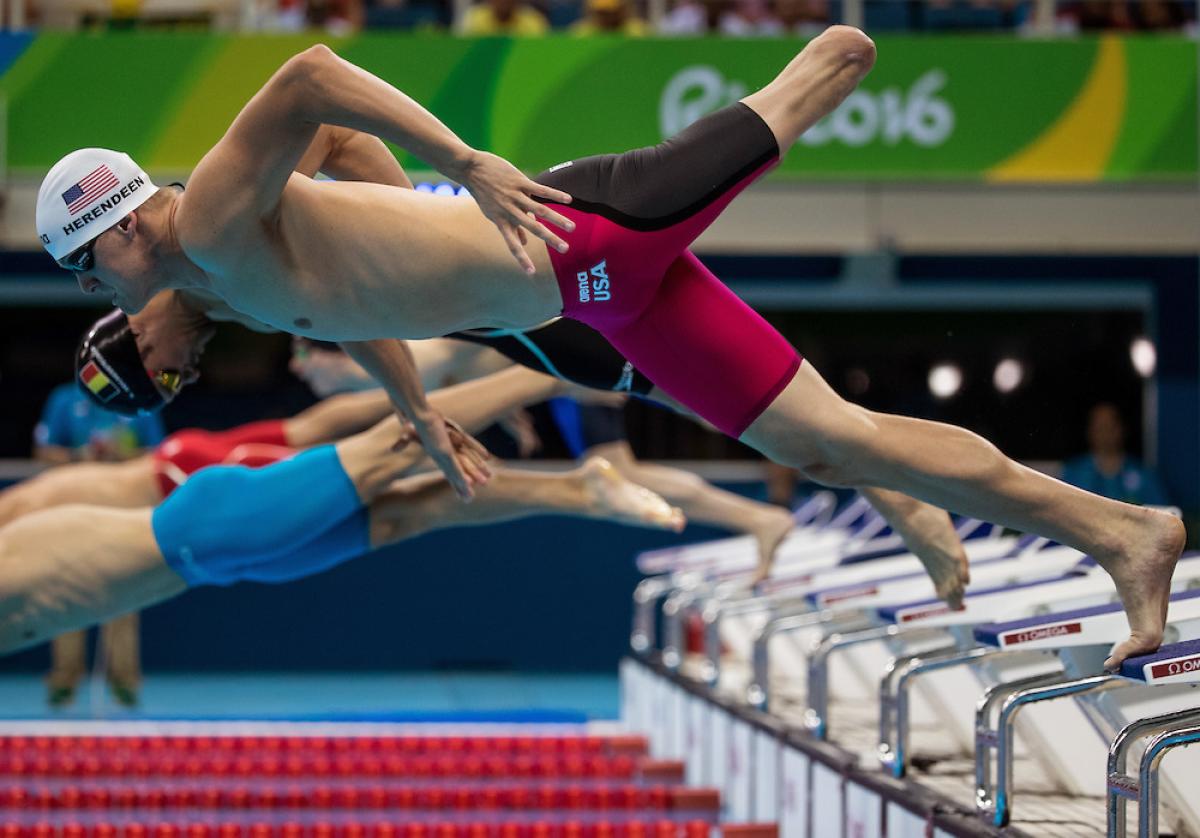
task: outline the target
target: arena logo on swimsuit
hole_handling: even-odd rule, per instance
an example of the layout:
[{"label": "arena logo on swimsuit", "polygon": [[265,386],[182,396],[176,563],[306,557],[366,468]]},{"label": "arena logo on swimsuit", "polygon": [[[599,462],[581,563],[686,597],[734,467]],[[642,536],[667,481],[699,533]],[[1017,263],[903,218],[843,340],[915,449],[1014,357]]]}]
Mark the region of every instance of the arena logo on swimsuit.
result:
[{"label": "arena logo on swimsuit", "polygon": [[576,274],[579,285],[579,301],[585,303],[594,300],[599,302],[611,299],[610,283],[607,272],[606,260],[602,260],[588,271],[580,271]]}]

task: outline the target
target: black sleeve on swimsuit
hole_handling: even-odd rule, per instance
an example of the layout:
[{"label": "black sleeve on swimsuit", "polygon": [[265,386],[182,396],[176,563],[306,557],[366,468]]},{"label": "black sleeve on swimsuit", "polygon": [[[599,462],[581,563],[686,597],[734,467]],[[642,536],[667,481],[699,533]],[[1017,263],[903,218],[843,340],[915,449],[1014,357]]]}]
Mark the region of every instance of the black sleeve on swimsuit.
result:
[{"label": "black sleeve on swimsuit", "polygon": [[653,383],[638,371],[601,335],[590,327],[578,321],[562,318],[539,328],[516,335],[506,331],[482,330],[454,333],[447,337],[488,346],[520,365],[591,388],[647,395],[653,387]]},{"label": "black sleeve on swimsuit", "polygon": [[572,208],[599,215],[632,230],[648,231],[665,228],[695,215],[743,179],[779,155],[778,143],[772,131],[759,115],[741,101],[699,119],[674,136],[654,146],[585,158],[558,165],[536,177],[538,182],[572,194]]}]

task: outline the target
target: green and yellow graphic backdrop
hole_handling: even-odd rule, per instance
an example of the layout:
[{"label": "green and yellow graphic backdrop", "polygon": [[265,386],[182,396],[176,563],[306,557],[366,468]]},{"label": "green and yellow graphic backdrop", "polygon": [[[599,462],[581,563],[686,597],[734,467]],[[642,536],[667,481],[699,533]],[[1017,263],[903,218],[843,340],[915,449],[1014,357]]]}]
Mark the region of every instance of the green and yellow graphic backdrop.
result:
[{"label": "green and yellow graphic backdrop", "polygon": [[[1116,37],[1038,42],[998,38],[879,37],[879,61],[860,89],[834,114],[809,131],[775,176],[800,178],[1078,182],[1191,180],[1197,175],[1197,47],[1186,39]],[[500,153],[531,172],[576,157],[655,143],[702,115],[770,81],[803,45],[797,40],[458,39],[446,36],[367,35],[328,42],[340,55],[391,82],[428,107],[470,143]],[[70,149],[93,144],[126,150],[150,170],[188,170],[220,136],[239,109],[281,63],[316,38],[183,34],[50,34],[0,40],[0,94],[7,103],[8,165],[15,171],[38,174]]]}]

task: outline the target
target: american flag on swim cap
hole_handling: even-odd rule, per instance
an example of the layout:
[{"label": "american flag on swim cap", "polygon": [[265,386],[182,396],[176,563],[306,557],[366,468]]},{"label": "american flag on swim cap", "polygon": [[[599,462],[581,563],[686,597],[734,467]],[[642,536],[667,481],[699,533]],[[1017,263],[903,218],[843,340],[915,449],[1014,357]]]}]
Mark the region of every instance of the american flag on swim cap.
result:
[{"label": "american flag on swim cap", "polygon": [[106,191],[119,184],[119,180],[107,165],[102,164],[64,192],[62,198],[68,209],[70,215],[74,215],[91,203]]}]

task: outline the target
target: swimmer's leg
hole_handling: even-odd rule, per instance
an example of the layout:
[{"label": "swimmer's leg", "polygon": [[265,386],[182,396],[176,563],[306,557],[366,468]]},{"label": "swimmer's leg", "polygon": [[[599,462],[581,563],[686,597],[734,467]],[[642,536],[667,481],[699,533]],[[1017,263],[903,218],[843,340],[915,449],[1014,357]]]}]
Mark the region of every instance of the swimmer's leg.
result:
[{"label": "swimmer's leg", "polygon": [[581,467],[565,473],[538,473],[500,468],[471,504],[462,504],[439,473],[416,475],[395,482],[365,509],[359,509],[304,543],[281,544],[281,549],[246,557],[237,567],[226,570],[231,580],[252,581],[277,584],[320,573],[375,549],[422,533],[452,526],[482,524],[539,514],[559,514],[581,516],[664,529],[682,529],[684,517],[658,496],[624,479],[608,462],[594,457]]},{"label": "swimmer's leg", "polygon": [[759,561],[755,579],[765,578],[769,571],[777,548],[793,527],[792,517],[786,510],[759,502],[719,488],[693,473],[686,470],[639,461],[627,441],[615,441],[592,446],[585,453],[586,457],[601,457],[607,460],[626,478],[653,491],[681,510],[690,522],[705,524],[751,535],[757,542]]},{"label": "swimmer's leg", "polygon": [[437,390],[429,395],[430,404],[444,415],[456,421],[469,433],[477,433],[513,411],[553,398],[564,390],[564,383],[550,376],[527,368],[515,366],[477,379]]},{"label": "swimmer's leg", "polygon": [[370,430],[331,446],[320,446],[265,468],[217,467],[200,470],[152,512],[154,532],[165,559],[189,584],[230,584],[250,577],[247,573],[322,536],[358,512],[393,481],[423,459],[423,450],[409,441],[409,430],[391,417]]},{"label": "swimmer's leg", "polygon": [[[902,537],[909,550],[920,559],[929,572],[939,596],[955,607],[960,603],[970,578],[968,560],[948,513],[942,509],[896,492],[856,484],[857,489]],[[706,518],[704,509],[697,509],[679,498],[653,476],[640,471],[635,473],[622,470],[627,476],[657,492],[681,508],[690,520],[714,523],[732,529],[747,529],[720,522],[715,516]],[[779,525],[762,515],[762,529],[748,530],[758,538],[760,547],[760,564],[756,578],[764,578],[770,571],[770,554],[764,553],[764,536],[771,537]],[[699,417],[658,388],[653,388],[647,398],[703,422]],[[620,469],[619,460],[615,455],[612,460]],[[607,457],[608,452],[598,452]],[[710,496],[709,502],[717,501]]]},{"label": "swimmer's leg", "polygon": [[85,630],[67,632],[53,638],[51,642],[51,668],[46,677],[47,701],[51,706],[60,707],[73,703],[79,684],[87,673],[87,661],[86,656],[87,634]]},{"label": "swimmer's leg", "polygon": [[860,492],[903,539],[909,550],[919,558],[933,581],[937,595],[956,609],[961,605],[965,590],[970,581],[969,560],[949,514],[945,510],[899,492],[868,486],[854,486]]},{"label": "swimmer's leg", "polygon": [[296,448],[304,448],[336,441],[369,428],[391,414],[393,409],[390,400],[380,387],[362,392],[346,393],[326,398],[283,422],[284,435],[288,446]]},{"label": "swimmer's leg", "polygon": [[150,508],[130,510],[78,505],[66,505],[30,514],[0,529],[0,654],[44,642],[57,635],[92,625],[172,597],[186,589],[186,582],[166,563],[153,535]]},{"label": "swimmer's leg", "polygon": [[337,444],[306,451],[289,460],[265,468],[217,467],[201,470],[156,509],[122,510],[72,504],[29,514],[0,529],[0,652],[9,651],[161,601],[197,583],[228,584],[247,577],[246,571],[273,556],[295,550],[343,524],[423,456],[419,445],[397,445],[404,439],[399,422],[390,418],[371,430]]},{"label": "swimmer's leg", "polygon": [[780,155],[784,155],[804,132],[837,107],[853,90],[874,65],[876,51],[873,41],[859,29],[835,24],[807,44],[773,81],[760,90],[740,100],[755,111],[769,126],[777,139]]},{"label": "swimmer's leg", "polygon": [[592,458],[578,468],[562,473],[546,473],[498,468],[491,481],[479,490],[476,499],[470,504],[459,503],[453,491],[439,474],[420,475],[404,479],[370,506],[370,541],[374,548],[434,530],[453,526],[476,525],[542,514],[568,515],[678,531],[686,524],[683,515],[655,494],[625,479],[608,463],[600,458]]},{"label": "swimmer's leg", "polygon": [[69,463],[53,467],[29,479],[0,491],[0,527],[22,516],[45,509],[68,504],[84,504],[128,508],[153,505],[161,499],[151,456],[142,456],[119,463],[93,462]]},{"label": "swimmer's leg", "polygon": [[812,478],[831,485],[880,487],[910,495],[937,506],[1061,542],[1093,556],[1112,575],[1128,616],[1133,635],[1114,649],[1110,664],[1137,653],[1153,650],[1161,643],[1172,572],[1186,539],[1182,522],[1168,514],[1103,498],[1058,481],[1005,457],[996,447],[974,433],[946,424],[874,412],[842,400],[809,364],[804,364],[759,418],[739,438],[777,461],[803,469]]},{"label": "swimmer's leg", "polygon": [[136,705],[142,678],[140,659],[140,617],[138,612],[131,612],[109,621],[101,627],[101,645],[104,655],[104,670],[111,692],[118,702],[126,707]]},{"label": "swimmer's leg", "polygon": [[[477,432],[513,410],[551,398],[560,392],[563,384],[548,376],[527,369],[515,368],[503,370],[474,380],[433,391],[428,396],[430,404],[441,413],[459,423],[469,433]],[[284,423],[288,444],[300,448],[335,441],[375,424],[392,413],[394,409],[388,395],[381,389],[328,398]]]}]

